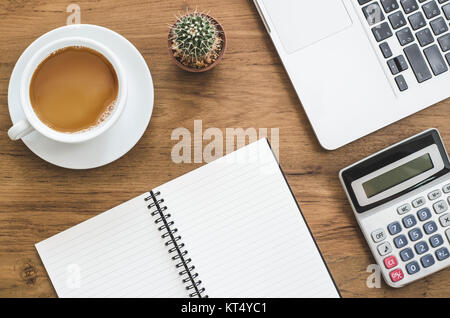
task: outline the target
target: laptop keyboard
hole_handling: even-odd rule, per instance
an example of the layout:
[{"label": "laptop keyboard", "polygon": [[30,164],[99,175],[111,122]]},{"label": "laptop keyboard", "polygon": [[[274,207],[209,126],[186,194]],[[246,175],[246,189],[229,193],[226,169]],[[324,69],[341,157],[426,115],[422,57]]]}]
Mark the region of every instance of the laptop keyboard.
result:
[{"label": "laptop keyboard", "polygon": [[[377,42],[389,68],[400,91],[408,90],[408,85],[402,73],[410,67],[418,83],[422,83],[434,77],[449,71],[450,61],[450,0],[357,0]],[[403,51],[394,53],[386,40],[395,36]]]}]

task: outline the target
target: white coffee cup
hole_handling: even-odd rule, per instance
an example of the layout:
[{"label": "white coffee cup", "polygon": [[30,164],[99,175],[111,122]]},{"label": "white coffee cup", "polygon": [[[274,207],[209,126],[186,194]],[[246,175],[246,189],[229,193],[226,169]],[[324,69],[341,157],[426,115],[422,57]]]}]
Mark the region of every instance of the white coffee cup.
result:
[{"label": "white coffee cup", "polygon": [[[127,85],[125,71],[114,53],[108,48],[96,41],[87,38],[77,37],[67,37],[50,43],[36,52],[26,66],[21,78],[20,91],[20,96],[21,106],[25,115],[25,119],[17,122],[8,130],[8,136],[13,140],[19,140],[35,130],[47,137],[53,140],[66,143],[77,143],[86,141],[94,138],[100,135],[109,129],[119,118],[126,104],[127,98]],[[42,122],[35,113],[31,103],[29,91],[31,80],[36,69],[50,54],[60,49],[75,46],[86,47],[96,51],[105,57],[112,65],[116,73],[118,80],[118,95],[112,112],[101,123],[89,129],[78,132],[70,133],[59,132],[49,127]]]}]

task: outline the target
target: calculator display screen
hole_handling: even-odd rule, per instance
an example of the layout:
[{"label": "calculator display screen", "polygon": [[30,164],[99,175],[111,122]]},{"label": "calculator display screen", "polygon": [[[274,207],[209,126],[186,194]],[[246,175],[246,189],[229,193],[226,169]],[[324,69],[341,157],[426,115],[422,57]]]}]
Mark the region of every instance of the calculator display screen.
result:
[{"label": "calculator display screen", "polygon": [[368,198],[372,197],[399,184],[417,176],[425,172],[434,168],[433,163],[429,154],[427,153],[404,164],[380,175],[374,178],[363,183],[362,186]]}]

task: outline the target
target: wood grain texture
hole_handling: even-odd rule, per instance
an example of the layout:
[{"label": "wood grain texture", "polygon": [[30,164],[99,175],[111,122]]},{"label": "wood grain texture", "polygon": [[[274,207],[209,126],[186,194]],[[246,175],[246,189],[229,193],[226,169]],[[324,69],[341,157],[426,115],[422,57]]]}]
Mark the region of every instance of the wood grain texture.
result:
[{"label": "wood grain texture", "polygon": [[[57,0],[2,0],[0,4],[0,111],[0,276],[0,297],[44,297],[56,295],[34,247],[36,243],[154,187],[192,170],[202,164],[174,164],[170,157],[172,147],[177,142],[170,139],[173,128],[186,127],[192,131],[194,119],[203,119],[203,128],[218,127],[224,131],[228,127],[280,128],[280,159],[281,165],[341,292],[344,297],[450,297],[450,278],[448,269],[399,290],[389,288],[383,282],[381,288],[370,289],[366,287],[367,266],[374,261],[359,230],[349,205],[338,180],[338,170],[383,148],[430,127],[439,128],[445,142],[450,146],[450,100],[443,102],[342,148],[331,152],[321,149],[303,110],[251,0],[210,1],[143,1],[139,0],[117,1],[108,0],[80,1],[82,23],[98,24],[119,32],[133,43],[143,55],[151,71],[155,87],[155,100],[153,116],[148,129],[138,144],[120,160],[101,168],[85,171],[74,171],[56,167],[38,158],[21,142],[11,142],[5,133],[11,124],[7,98],[9,78],[18,57],[32,41],[44,33],[65,24],[68,15],[65,11],[69,1]],[[174,21],[174,14],[184,11],[187,6],[207,10],[221,22],[228,35],[228,50],[221,64],[212,71],[204,74],[189,74],[178,69],[167,56],[167,40],[168,24]]]}]

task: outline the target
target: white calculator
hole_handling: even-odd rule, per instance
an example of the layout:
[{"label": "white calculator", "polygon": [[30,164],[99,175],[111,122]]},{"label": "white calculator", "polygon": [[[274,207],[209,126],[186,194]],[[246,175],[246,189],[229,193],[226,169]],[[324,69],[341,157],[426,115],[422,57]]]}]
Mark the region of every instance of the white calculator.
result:
[{"label": "white calculator", "polygon": [[450,266],[450,165],[448,156],[438,131],[434,129],[430,129],[381,151],[340,171],[340,178],[353,209],[355,216],[388,285],[395,287],[401,287]]}]

